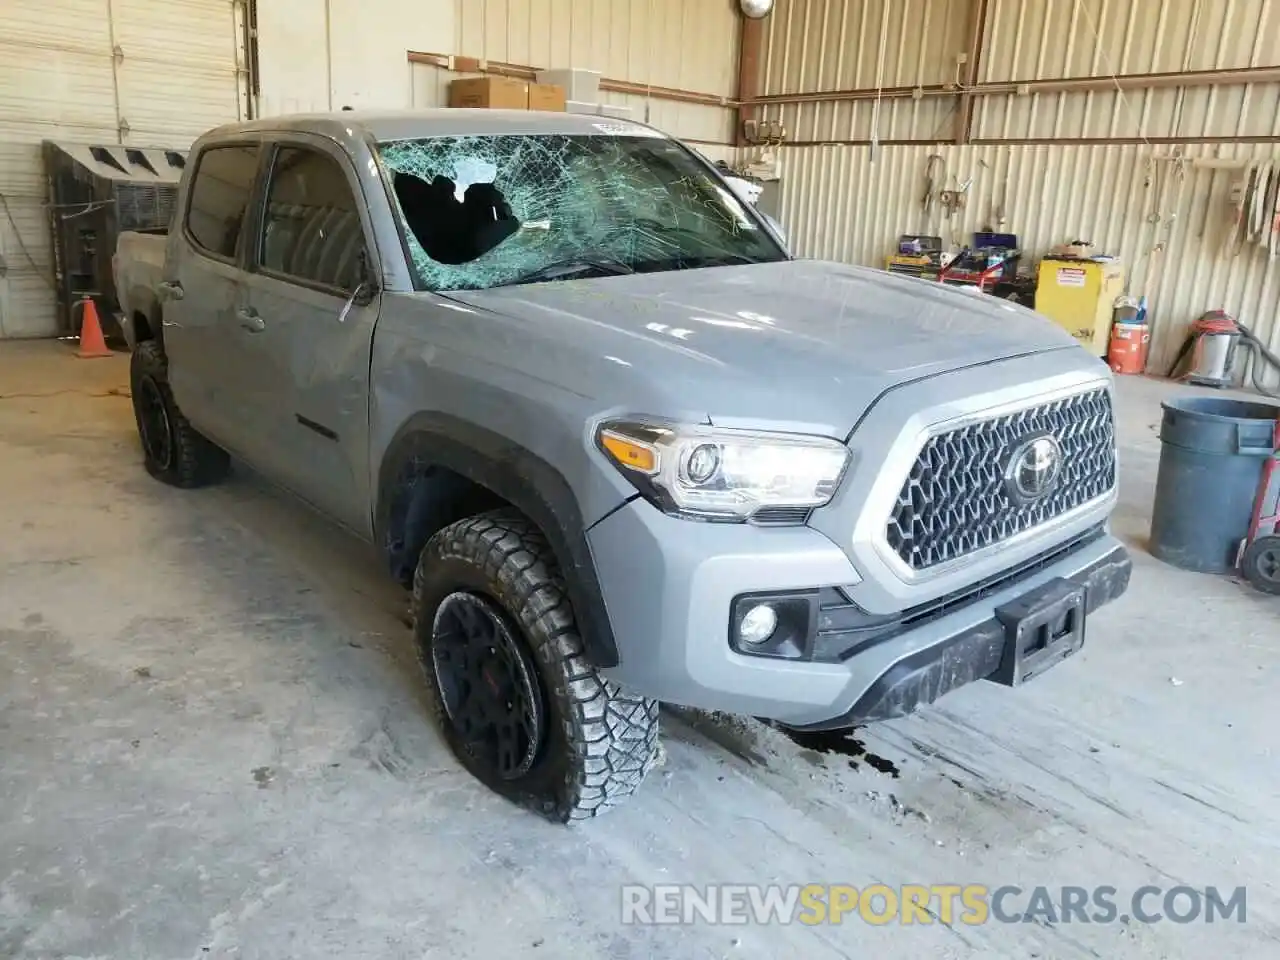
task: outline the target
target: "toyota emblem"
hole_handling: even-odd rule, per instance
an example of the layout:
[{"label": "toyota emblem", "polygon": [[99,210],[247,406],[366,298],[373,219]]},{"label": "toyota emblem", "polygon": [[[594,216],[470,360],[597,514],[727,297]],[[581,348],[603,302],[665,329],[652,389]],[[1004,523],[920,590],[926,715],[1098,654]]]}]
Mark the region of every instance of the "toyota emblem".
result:
[{"label": "toyota emblem", "polygon": [[1053,491],[1061,474],[1063,462],[1063,451],[1057,440],[1051,435],[1045,434],[1024,441],[1015,448],[1005,472],[1005,485],[1012,499],[1021,504],[1028,504],[1041,499]]}]

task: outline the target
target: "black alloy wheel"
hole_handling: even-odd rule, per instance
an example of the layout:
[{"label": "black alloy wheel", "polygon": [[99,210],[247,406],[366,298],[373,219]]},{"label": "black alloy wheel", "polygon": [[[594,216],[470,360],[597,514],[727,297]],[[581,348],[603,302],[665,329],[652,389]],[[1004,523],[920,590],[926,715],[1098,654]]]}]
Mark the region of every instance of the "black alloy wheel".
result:
[{"label": "black alloy wheel", "polygon": [[230,468],[230,457],[225,451],[199,433],[184,416],[173,395],[168,382],[168,361],[161,344],[154,339],[137,343],[130,359],[130,393],[146,469],[156,479],[175,487],[189,489],[216,483],[226,476]]},{"label": "black alloy wheel", "polygon": [[536,761],[545,736],[543,695],[534,664],[496,604],[477,594],[460,590],[445,597],[438,607],[433,623],[432,662],[445,716],[472,759],[489,768],[500,780],[513,781],[527,774]]},{"label": "black alloy wheel", "polygon": [[153,376],[143,376],[138,383],[136,405],[138,423],[145,452],[150,461],[161,471],[168,471],[173,465],[173,431],[168,412],[161,390]]},{"label": "black alloy wheel", "polygon": [[418,655],[432,695],[431,704],[446,743],[463,766],[490,790],[561,824],[595,817],[631,796],[658,760],[658,702],[625,689],[601,674],[587,656],[557,558],[539,527],[516,510],[505,508],[461,519],[437,531],[422,549],[413,579],[413,622]]}]

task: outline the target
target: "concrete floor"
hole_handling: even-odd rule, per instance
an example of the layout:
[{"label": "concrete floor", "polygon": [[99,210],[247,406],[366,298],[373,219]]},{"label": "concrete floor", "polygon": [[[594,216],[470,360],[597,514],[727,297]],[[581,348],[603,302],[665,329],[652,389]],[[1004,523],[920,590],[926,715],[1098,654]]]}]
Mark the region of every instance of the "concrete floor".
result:
[{"label": "concrete floor", "polygon": [[[1153,381],[1123,380],[1120,430],[1125,471],[1117,530],[1135,549],[1137,569],[1131,593],[1093,620],[1082,656],[1017,692],[985,684],[962,690],[921,715],[864,731],[844,754],[804,749],[765,726],[686,713],[665,717],[666,764],[628,807],[575,830],[548,825],[498,800],[461,771],[428,721],[400,597],[361,548],[240,470],[224,487],[189,494],[161,487],[142,472],[126,389],[126,360],[77,361],[60,344],[0,344],[0,928],[0,958],[487,958],[496,957],[681,958],[1280,957],[1280,767],[1274,751],[1280,671],[1280,602],[1230,580],[1179,573],[1143,553],[1157,454],[1158,399],[1170,389]],[[1143,884],[1248,887],[1248,923],[934,926],[622,927],[621,883],[759,882],[1113,885],[1125,895]]]}]

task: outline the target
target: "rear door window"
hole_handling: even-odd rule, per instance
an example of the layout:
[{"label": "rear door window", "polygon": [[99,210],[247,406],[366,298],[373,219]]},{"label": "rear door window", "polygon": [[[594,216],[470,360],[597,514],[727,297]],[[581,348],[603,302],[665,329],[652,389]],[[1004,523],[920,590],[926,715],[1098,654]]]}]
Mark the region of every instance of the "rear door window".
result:
[{"label": "rear door window", "polygon": [[203,151],[197,162],[187,213],[187,232],[194,243],[205,252],[219,258],[234,259],[258,166],[259,149],[257,145],[228,145],[212,147]]},{"label": "rear door window", "polygon": [[350,293],[359,284],[360,256],[364,249],[363,231],[353,191],[341,166],[331,156],[309,148],[289,146],[279,149],[273,162],[266,198],[258,257],[260,270],[294,282]]}]

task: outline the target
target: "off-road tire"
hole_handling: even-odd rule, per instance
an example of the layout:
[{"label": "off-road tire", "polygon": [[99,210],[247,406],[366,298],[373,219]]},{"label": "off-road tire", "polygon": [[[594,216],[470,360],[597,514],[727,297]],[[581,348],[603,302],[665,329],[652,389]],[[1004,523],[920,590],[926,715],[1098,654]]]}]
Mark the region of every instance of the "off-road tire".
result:
[{"label": "off-road tire", "polygon": [[[654,765],[658,755],[658,701],[630,693],[600,675],[587,660],[560,570],[543,535],[532,522],[512,510],[501,510],[461,520],[439,531],[424,547],[415,572],[413,588],[414,629],[419,658],[434,698],[438,722],[450,747],[464,767],[494,791],[559,822],[591,818],[631,796]],[[432,657],[433,629],[437,610],[446,597],[459,590],[477,593],[496,603],[508,619],[514,635],[533,656],[543,698],[544,732],[537,756],[527,773],[514,780],[504,780],[470,754],[448,715]]]},{"label": "off-road tire", "polygon": [[[132,400],[147,471],[158,480],[176,487],[191,489],[214,484],[225,478],[230,468],[230,456],[194,429],[178,407],[167,380],[167,360],[158,341],[150,340],[138,344],[131,356],[130,375]],[[143,425],[143,409],[144,379],[154,384],[167,418],[172,451],[166,463],[157,462],[146,444]]]}]

